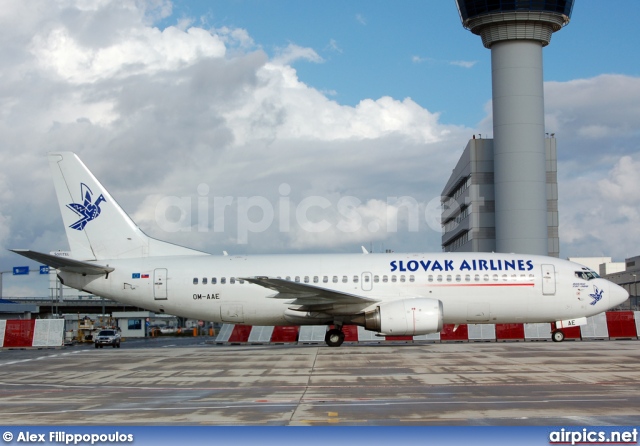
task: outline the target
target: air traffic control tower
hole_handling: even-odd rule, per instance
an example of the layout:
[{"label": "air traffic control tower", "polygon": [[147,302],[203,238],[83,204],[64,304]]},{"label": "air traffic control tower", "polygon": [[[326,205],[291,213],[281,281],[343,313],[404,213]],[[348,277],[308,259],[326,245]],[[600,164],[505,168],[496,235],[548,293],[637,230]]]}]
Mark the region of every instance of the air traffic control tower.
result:
[{"label": "air traffic control tower", "polygon": [[496,251],[547,255],[547,210],[542,48],[550,43],[552,33],[569,23],[574,0],[456,0],[463,26],[475,34],[481,36],[484,46],[491,50],[492,80],[495,207]]}]

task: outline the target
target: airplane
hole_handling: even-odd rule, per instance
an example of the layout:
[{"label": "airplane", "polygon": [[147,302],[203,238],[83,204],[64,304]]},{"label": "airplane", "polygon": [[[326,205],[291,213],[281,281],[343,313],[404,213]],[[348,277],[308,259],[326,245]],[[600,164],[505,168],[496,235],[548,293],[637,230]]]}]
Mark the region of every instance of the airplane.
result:
[{"label": "airplane", "polygon": [[58,201],[72,257],[61,257],[25,249],[15,249],[11,251],[59,270],[58,277],[64,285],[109,299],[160,313],[213,322],[262,326],[327,325],[325,343],[334,348],[344,342],[343,325],[357,325],[383,336],[414,336],[441,332],[443,325],[515,323],[551,323],[551,338],[558,343],[564,339],[563,328],[587,324],[587,318],[621,304],[630,296],[623,288],[604,279],[585,266],[565,260],[543,256],[501,253],[389,253],[315,254],[236,256],[230,255],[217,256],[148,237],[131,219],[74,152],[48,154]]}]

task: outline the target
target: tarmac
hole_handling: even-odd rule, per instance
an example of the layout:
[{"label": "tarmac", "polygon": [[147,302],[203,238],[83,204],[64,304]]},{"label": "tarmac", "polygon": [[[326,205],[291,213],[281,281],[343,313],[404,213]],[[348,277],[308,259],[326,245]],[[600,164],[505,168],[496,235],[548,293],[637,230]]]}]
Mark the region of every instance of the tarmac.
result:
[{"label": "tarmac", "polygon": [[94,349],[91,344],[44,350],[0,350],[0,425],[279,425],[383,425],[390,426],[417,425],[640,425],[640,343],[636,341],[600,341],[451,343],[347,344],[334,349],[323,345],[222,345],[206,342],[201,338],[163,338],[125,341],[120,349]]}]

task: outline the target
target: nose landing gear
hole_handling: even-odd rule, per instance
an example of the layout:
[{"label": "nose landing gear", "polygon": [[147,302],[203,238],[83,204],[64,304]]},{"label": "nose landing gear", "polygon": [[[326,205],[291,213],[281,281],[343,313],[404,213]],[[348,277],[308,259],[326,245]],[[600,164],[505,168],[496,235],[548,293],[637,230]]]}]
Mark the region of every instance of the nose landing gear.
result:
[{"label": "nose landing gear", "polygon": [[565,337],[564,333],[560,330],[554,330],[552,333],[552,340],[555,342],[561,342],[563,341]]}]

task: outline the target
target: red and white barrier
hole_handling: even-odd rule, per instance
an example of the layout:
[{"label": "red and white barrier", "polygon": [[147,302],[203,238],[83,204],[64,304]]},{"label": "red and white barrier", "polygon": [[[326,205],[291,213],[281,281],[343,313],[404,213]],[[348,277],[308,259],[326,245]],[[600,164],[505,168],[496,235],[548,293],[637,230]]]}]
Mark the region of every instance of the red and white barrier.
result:
[{"label": "red and white barrier", "polygon": [[[553,324],[546,323],[528,324],[464,324],[457,326],[450,324],[445,324],[441,332],[422,336],[380,336],[361,327],[346,325],[342,328],[345,334],[345,343],[364,342],[404,342],[425,341],[429,342],[530,341],[550,341]],[[217,343],[315,343],[323,343],[328,326],[276,327],[265,327],[224,324],[216,339]],[[587,325],[562,329],[566,340],[577,339],[637,339],[640,332],[640,312],[622,311],[602,313],[587,319]]]},{"label": "red and white barrier", "polygon": [[9,348],[42,347],[59,347],[63,345],[64,339],[64,319],[33,319],[31,320],[0,320],[0,347]]}]

